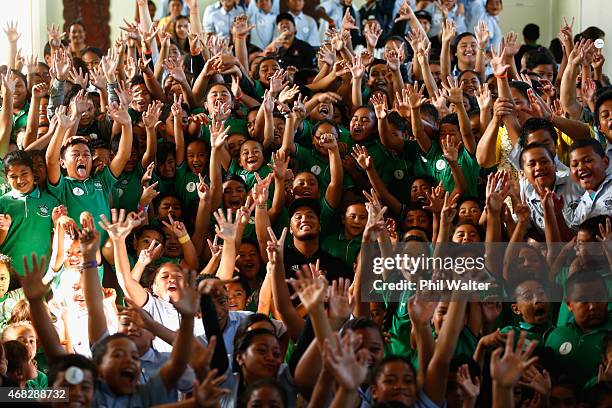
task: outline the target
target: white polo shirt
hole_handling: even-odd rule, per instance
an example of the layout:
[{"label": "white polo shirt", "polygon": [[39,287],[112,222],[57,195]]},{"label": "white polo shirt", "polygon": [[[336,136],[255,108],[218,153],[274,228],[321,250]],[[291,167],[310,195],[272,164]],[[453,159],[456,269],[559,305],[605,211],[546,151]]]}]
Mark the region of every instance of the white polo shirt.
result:
[{"label": "white polo shirt", "polygon": [[609,168],[606,174],[606,177],[597,190],[593,194],[586,191],[583,194],[576,210],[576,216],[580,223],[588,219],[601,215],[612,216],[612,170]]}]

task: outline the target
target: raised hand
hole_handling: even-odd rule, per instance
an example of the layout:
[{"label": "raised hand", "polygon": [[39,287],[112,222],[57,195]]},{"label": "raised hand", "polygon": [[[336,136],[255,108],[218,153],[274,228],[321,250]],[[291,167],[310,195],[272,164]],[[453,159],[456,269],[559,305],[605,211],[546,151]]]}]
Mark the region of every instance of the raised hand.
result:
[{"label": "raised hand", "polygon": [[488,176],[486,191],[486,201],[487,209],[494,212],[499,213],[501,209],[504,199],[508,195],[510,187],[510,174],[506,171],[499,171]]},{"label": "raised hand", "polygon": [[133,93],[129,85],[122,81],[120,81],[116,89],[116,94],[120,102],[120,106],[124,107],[126,109],[129,107],[133,100]]},{"label": "raised hand", "polygon": [[254,24],[248,24],[248,16],[243,14],[236,17],[234,20],[232,27],[232,32],[235,37],[240,38],[246,38],[250,31],[257,26]]},{"label": "raised hand", "polygon": [[350,279],[339,278],[337,281],[335,279],[332,283],[330,295],[328,300],[329,306],[329,318],[341,323],[347,320],[353,311],[353,304],[352,299],[349,295],[349,291],[351,284]]},{"label": "raised hand", "polygon": [[475,28],[475,35],[480,49],[485,49],[488,44],[490,37],[490,33],[487,26],[486,22],[484,20],[480,20]]},{"label": "raised hand", "polygon": [[177,311],[183,316],[189,316],[193,317],[199,309],[199,305],[200,295],[195,284],[195,280],[197,273],[194,271],[183,271],[183,280],[179,280],[179,283],[176,288],[178,296],[178,300],[172,302]]},{"label": "raised hand", "polygon": [[401,53],[400,49],[396,48],[389,50],[386,54],[387,61],[387,65],[390,71],[398,71],[401,63]]},{"label": "raised hand", "polygon": [[327,292],[328,284],[327,280],[321,274],[319,261],[318,259],[316,265],[310,264],[303,266],[303,271],[296,271],[297,279],[289,279],[288,282],[298,295],[301,302],[308,312],[313,311],[315,307],[322,306]]},{"label": "raised hand", "polygon": [[[143,42],[147,45],[148,48],[150,48],[153,40],[155,39],[160,32],[162,28],[163,27],[159,26],[151,25],[148,30],[143,30],[139,25],[138,30]],[[163,40],[162,43],[163,45]]]},{"label": "raised hand", "polygon": [[371,168],[373,164],[367,148],[357,144],[353,148],[350,155],[354,158],[357,163],[363,170],[367,170]]},{"label": "raised hand", "polygon": [[406,85],[402,91],[402,98],[404,103],[407,102],[410,108],[410,109],[414,110],[418,109],[426,102],[426,98],[424,98],[423,94],[425,87],[423,83],[419,89],[418,83],[415,82],[413,85]]},{"label": "raised hand", "polygon": [[218,209],[217,211],[213,213],[214,217],[217,222],[215,229],[217,236],[222,239],[226,242],[230,240],[235,241],[237,237],[237,232],[238,220],[233,218],[233,213],[231,208],[227,210],[227,219],[222,209]]},{"label": "raised hand", "polygon": [[445,137],[441,139],[441,146],[443,155],[447,162],[452,163],[456,163],[458,159],[459,149],[462,142],[454,137],[449,135],[450,136]]},{"label": "raised hand", "polygon": [[367,242],[373,242],[377,240],[380,235],[384,230],[385,226],[384,214],[388,207],[383,207],[381,208],[369,202],[365,204],[368,215],[368,218],[364,229],[363,236],[363,240]]},{"label": "raised hand", "polygon": [[89,72],[90,76],[90,83],[99,90],[105,91],[106,89],[107,81],[103,71],[100,65],[99,65],[95,67]]},{"label": "raised hand", "polygon": [[7,232],[8,232],[12,223],[12,219],[10,215],[11,214],[0,214],[0,230]]},{"label": "raised hand", "polygon": [[292,87],[287,86],[283,88],[283,89],[278,96],[278,101],[285,104],[289,103],[289,101],[293,100],[296,95],[299,94],[300,90],[298,86],[297,85],[293,85]]},{"label": "raised hand", "polygon": [[[202,382],[200,383],[196,380],[194,380],[193,389],[196,402],[198,407],[205,408],[215,408],[220,406],[220,401],[223,396],[229,394],[230,390],[220,387],[226,379],[225,375],[217,376],[218,372],[217,368],[212,370],[208,371]],[[212,346],[212,350],[208,353],[210,356],[209,361],[212,357],[214,348],[214,343],[212,343],[212,339],[215,339],[216,344],[216,337],[213,336],[208,346],[207,350]]]},{"label": "raised hand", "polygon": [[119,53],[118,55],[112,46],[108,51],[107,55],[103,56],[101,60],[101,67],[103,71],[108,83],[116,83],[116,73],[117,67],[119,63]]},{"label": "raised hand", "polygon": [[225,144],[228,137],[229,130],[229,126],[225,127],[223,122],[217,121],[214,116],[209,128],[210,132],[211,145],[212,149],[218,149],[222,148]]},{"label": "raised hand", "polygon": [[87,73],[83,74],[83,71],[81,67],[79,67],[78,72],[74,66],[70,71],[68,75],[68,80],[73,83],[80,86],[82,89],[86,89],[88,87],[89,81],[89,74]]},{"label": "raised hand", "polygon": [[501,123],[504,116],[513,115],[515,107],[514,106],[514,102],[510,99],[502,98],[498,98],[494,103],[494,117],[497,122]]},{"label": "raised hand", "polygon": [[[538,341],[531,341],[528,346],[524,349],[524,345],[527,333],[522,331],[517,343],[516,348],[514,348],[514,332],[512,329],[507,335],[506,339],[505,350],[500,347],[492,352],[490,364],[490,371],[493,381],[505,388],[513,388],[527,368],[537,361],[538,357],[530,357],[537,345]],[[500,357],[503,350],[504,356]]]},{"label": "raised hand", "polygon": [[368,371],[368,352],[366,348],[357,351],[361,343],[361,339],[357,334],[352,331],[347,331],[341,340],[339,333],[334,333],[333,341],[326,339],[323,351],[323,360],[326,368],[333,376],[340,386],[347,390],[352,391],[357,390],[361,384],[365,381]]},{"label": "raised hand", "polygon": [[442,41],[445,42],[451,42],[455,36],[456,34],[456,23],[452,20],[446,19],[443,24],[442,27]]},{"label": "raised hand", "polygon": [[171,217],[173,216],[169,214],[168,216],[169,222],[163,220],[162,223],[164,226],[174,233],[174,234],[179,240],[183,237],[188,236],[188,233],[184,224],[180,221],[176,221]]},{"label": "raised hand", "polygon": [[187,80],[184,71],[182,60],[177,61],[168,58],[164,62],[164,67],[171,77],[175,79],[178,83],[183,84],[187,83]]},{"label": "raised hand", "polygon": [[145,128],[154,129],[161,123],[159,120],[161,113],[163,105],[161,101],[155,100],[148,106],[146,111],[142,115],[143,124],[147,127]]},{"label": "raised hand", "polygon": [[318,61],[322,62],[326,64],[331,67],[332,66],[333,66],[336,59],[335,51],[334,50],[330,43],[324,43],[320,48],[317,55]]},{"label": "raised hand", "polygon": [[32,87],[32,95],[36,98],[40,99],[47,95],[49,89],[46,83],[42,82],[37,84]]},{"label": "raised hand", "polygon": [[268,257],[268,262],[274,265],[283,263],[284,248],[284,244],[287,234],[288,228],[284,227],[280,238],[277,238],[272,228],[268,226],[267,230],[270,238],[267,242],[266,252]]},{"label": "raised hand", "polygon": [[403,21],[407,21],[411,19],[416,18],[412,9],[407,1],[404,1],[400,7],[398,14],[394,21],[397,22]]},{"label": "raised hand", "polygon": [[[143,189],[139,201],[139,205],[146,207],[161,193],[155,189],[158,186],[159,182],[157,181],[150,185],[143,186]],[[150,163],[153,164],[155,163]]]},{"label": "raised hand", "polygon": [[280,69],[274,73],[271,77],[269,81],[270,83],[269,87],[270,91],[275,95],[284,89],[288,84],[285,80],[287,75],[286,70]]},{"label": "raised hand", "polygon": [[209,199],[210,195],[210,190],[204,179],[201,174],[198,174],[199,181],[196,184],[196,190],[198,194],[198,197],[200,201],[206,201]]},{"label": "raised hand", "polygon": [[82,227],[78,234],[79,242],[84,261],[95,260],[100,246],[100,233],[95,229],[93,217],[89,212],[82,212],[80,215],[80,222]]},{"label": "raised hand", "polygon": [[52,49],[56,49],[61,47],[61,40],[65,39],[66,34],[65,32],[61,33],[60,33],[59,29],[59,25],[57,26],[56,27],[53,23],[51,26],[47,28],[48,41],[50,46]]},{"label": "raised hand", "polygon": [[457,78],[451,76],[447,76],[448,85],[442,83],[443,88],[447,91],[448,95],[446,98],[449,102],[454,104],[458,106],[463,104],[463,91],[461,87]]},{"label": "raised hand", "polygon": [[101,215],[99,223],[100,227],[104,229],[108,234],[110,239],[114,242],[119,242],[124,239],[130,234],[133,228],[133,224],[126,218],[126,212],[123,208],[117,211],[117,209],[111,209],[111,219],[110,223],[105,215]]},{"label": "raised hand", "polygon": [[506,76],[509,69],[510,69],[510,65],[505,63],[506,54],[506,50],[505,45],[501,44],[499,49],[497,52],[492,44],[491,51],[492,57],[490,61],[491,66],[493,70],[494,75],[497,77],[502,77]]},{"label": "raised hand", "polygon": [[171,107],[171,112],[175,121],[181,121],[183,116],[183,111],[182,106],[183,98],[182,94],[175,94],[177,93],[173,94],[173,103]]},{"label": "raised hand", "polygon": [[527,367],[518,383],[518,384],[532,389],[538,393],[544,395],[550,395],[551,389],[552,388],[551,379],[549,373],[544,369],[541,373],[534,365]]},{"label": "raised hand", "polygon": [[4,31],[7,37],[7,40],[12,43],[16,43],[22,35],[18,32],[17,25],[17,21],[12,20],[7,22]]},{"label": "raised hand", "polygon": [[50,73],[51,75],[61,82],[66,80],[72,66],[72,61],[69,52],[61,48],[53,53],[52,58]]},{"label": "raised hand", "polygon": [[0,74],[0,79],[2,83],[2,88],[4,93],[8,96],[12,96],[15,92],[16,80],[15,74],[11,73],[9,75],[8,71],[6,74]]},{"label": "raised hand", "polygon": [[474,380],[472,380],[469,369],[469,367],[467,364],[463,364],[458,368],[456,376],[456,380],[458,385],[462,391],[464,396],[467,399],[475,401],[480,393],[480,379],[477,375]]},{"label": "raised hand", "polygon": [[251,191],[254,200],[257,206],[267,206],[267,202],[269,194],[269,187],[271,183],[272,179],[272,174],[269,174],[266,178],[262,180],[259,174],[255,173],[255,175],[257,182],[253,187]]},{"label": "raised hand", "polygon": [[[290,162],[290,158],[283,150],[279,150],[272,153],[272,162],[270,166],[273,171],[274,177],[280,180],[284,180]],[[333,143],[327,140],[329,137],[324,141],[324,137],[327,135],[322,135],[320,143],[321,143],[322,147],[328,148],[332,148]],[[331,134],[333,141],[336,139]],[[337,147],[337,144],[334,145]]]},{"label": "raised hand", "polygon": [[32,263],[31,269],[28,264],[28,259],[25,255],[23,258],[24,274],[19,280],[25,296],[30,302],[44,299],[45,295],[49,292],[50,286],[50,282],[46,284],[42,282],[46,269],[46,259],[44,256],[38,259],[36,254],[32,253],[31,257]]},{"label": "raised hand", "polygon": [[370,23],[365,25],[364,31],[364,35],[366,40],[367,48],[370,49],[375,49],[379,38],[382,33],[382,30],[379,24],[374,23]]},{"label": "raised hand", "polygon": [[55,113],[55,117],[57,117],[58,122],[58,126],[63,129],[67,129],[72,128],[78,119],[75,117],[70,116],[72,115],[67,115],[67,107],[62,105],[57,108]]},{"label": "raised hand", "polygon": [[427,204],[422,208],[436,214],[440,214],[442,210],[444,202],[444,197],[446,192],[441,181],[435,188],[433,188],[431,192],[425,190],[425,195],[427,199]]},{"label": "raised hand", "polygon": [[477,100],[480,110],[488,110],[492,108],[493,101],[490,90],[487,84],[481,84],[475,91],[475,96]]},{"label": "raised hand", "polygon": [[150,264],[154,261],[160,258],[164,251],[164,246],[159,242],[152,240],[148,247],[142,250],[138,255],[138,262],[145,266]]},{"label": "raised hand", "polygon": [[446,192],[444,198],[443,204],[441,212],[441,220],[449,224],[451,224],[457,213],[457,209],[456,209],[458,198],[459,200],[459,194],[452,194],[452,198],[450,193]]},{"label": "raised hand", "polygon": [[433,317],[434,312],[437,306],[438,302],[432,301],[426,301],[422,299],[419,293],[418,293],[410,297],[408,304],[408,311],[411,322],[416,325],[426,326],[430,324]]},{"label": "raised hand", "polygon": [[521,43],[518,38],[518,33],[511,31],[506,36],[504,41],[506,49],[506,57],[513,57],[517,54],[521,47]]},{"label": "raised hand", "polygon": [[126,107],[122,105],[119,105],[115,101],[107,106],[107,112],[110,118],[119,124],[125,126],[131,124],[131,119],[128,112]]}]

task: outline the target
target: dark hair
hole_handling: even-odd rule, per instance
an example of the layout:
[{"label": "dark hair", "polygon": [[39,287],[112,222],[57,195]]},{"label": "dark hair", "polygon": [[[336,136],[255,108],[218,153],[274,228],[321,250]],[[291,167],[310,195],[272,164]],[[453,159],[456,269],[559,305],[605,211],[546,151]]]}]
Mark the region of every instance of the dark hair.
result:
[{"label": "dark hair", "polygon": [[24,364],[27,364],[30,360],[29,352],[26,346],[20,342],[16,340],[12,340],[3,343],[5,354],[7,361],[7,373],[13,373],[17,371],[22,369]]},{"label": "dark hair", "polygon": [[513,88],[517,90],[528,100],[528,95],[527,91],[532,88],[530,85],[522,81],[518,81],[514,80],[509,83],[510,88]]},{"label": "dark hair", "polygon": [[112,341],[118,339],[127,339],[131,341],[129,337],[125,334],[121,333],[116,333],[102,339],[96,343],[93,347],[92,352],[92,360],[98,367],[101,363],[103,358],[106,353],[108,348],[108,344]]},{"label": "dark hair", "polygon": [[152,225],[144,225],[138,228],[133,232],[134,240],[137,240],[141,238],[144,233],[148,231],[152,231],[156,232],[160,234],[162,238],[160,243],[164,246],[166,241],[165,234],[163,230],[160,226]]},{"label": "dark hair", "polygon": [[597,97],[595,102],[594,117],[595,126],[599,127],[600,123],[599,122],[599,110],[604,103],[612,99],[612,87],[608,86],[608,87],[602,89],[601,93]]},{"label": "dark hair", "polygon": [[169,155],[176,157],[176,152],[174,143],[167,141],[159,143],[156,155],[156,163],[158,164],[162,163],[166,161]]},{"label": "dark hair", "polygon": [[[405,237],[406,234],[411,231],[419,231],[424,233],[429,240],[431,240],[431,237],[432,233],[424,228],[419,226],[412,226],[407,228],[404,232],[402,237]],[[407,241],[412,240],[416,240],[416,237],[412,237],[415,239],[404,240],[404,239],[401,240]],[[422,241],[420,242],[424,242],[426,241]]]},{"label": "dark hair", "polygon": [[[590,269],[582,269],[570,275],[566,282],[566,289],[567,299],[570,300],[574,291],[574,287],[581,284],[587,284],[594,283],[604,288],[607,293],[607,288],[605,284],[605,280],[600,273]],[[603,299],[599,299],[599,301],[603,301]]]},{"label": "dark hair", "polygon": [[86,145],[89,150],[89,144],[88,140],[84,137],[80,136],[74,136],[70,138],[62,145],[60,152],[60,157],[63,159],[65,156],[66,151],[71,147],[80,144]]},{"label": "dark hair", "polygon": [[375,379],[379,376],[386,365],[392,363],[396,362],[400,362],[405,364],[409,367],[412,372],[414,376],[415,382],[416,384],[416,377],[417,373],[414,367],[411,362],[407,357],[401,355],[391,354],[383,358],[381,362],[377,366],[374,371],[374,377]]},{"label": "dark hair", "polygon": [[267,387],[273,388],[277,391],[281,398],[283,404],[283,408],[288,407],[288,399],[287,392],[280,383],[273,379],[261,379],[249,385],[246,389],[243,395],[242,400],[239,406],[242,408],[246,408],[251,397],[254,392],[259,389]]},{"label": "dark hair", "polygon": [[551,122],[545,119],[539,118],[530,118],[525,122],[521,128],[519,140],[519,145],[524,148],[528,143],[528,138],[529,134],[533,133],[539,130],[543,130],[548,132],[555,146],[557,145],[557,133],[556,129]]},{"label": "dark hair", "polygon": [[157,213],[160,205],[163,200],[169,197],[175,198],[180,204],[182,209],[184,210],[185,208],[182,202],[177,195],[170,192],[163,192],[153,199],[153,204],[156,211]]},{"label": "dark hair", "polygon": [[253,342],[257,336],[264,335],[274,336],[273,337],[278,340],[278,338],[275,333],[266,329],[259,328],[244,332],[242,336],[235,338],[234,357],[233,368],[234,372],[240,372],[240,369],[237,363],[237,358],[238,354],[244,353]]},{"label": "dark hair", "polygon": [[468,202],[473,202],[477,204],[482,211],[483,207],[482,202],[478,197],[472,196],[465,196],[461,198],[460,198],[457,203],[456,208],[459,209],[463,203]]},{"label": "dark hair", "polygon": [[479,106],[476,97],[467,93],[464,92],[463,95],[464,98],[468,100],[468,104],[469,104],[468,108],[465,110],[470,111],[475,109],[479,109]]},{"label": "dark hair", "polygon": [[100,58],[102,58],[104,56],[104,52],[99,48],[95,47],[86,47],[86,48],[82,50],[80,55],[82,56],[86,53],[89,52],[93,53],[99,57]]},{"label": "dark hair", "polygon": [[248,186],[243,178],[237,175],[238,174],[233,174],[227,173],[223,180],[223,183],[230,181],[234,181],[240,183],[244,188],[247,193],[249,190]]},{"label": "dark hair", "polygon": [[480,75],[476,72],[474,70],[468,69],[460,72],[458,77],[457,78],[458,82],[460,83],[463,76],[468,73],[472,73],[479,81],[480,83]]},{"label": "dark hair", "polygon": [[11,166],[18,165],[23,165],[29,167],[33,172],[33,162],[30,154],[23,150],[16,150],[7,154],[4,158],[2,165],[3,174],[7,175],[9,170]]},{"label": "dark hair", "polygon": [[578,148],[591,147],[595,153],[602,157],[602,158],[606,156],[603,146],[595,139],[590,138],[581,139],[575,140],[573,144],[570,147],[570,154]]},{"label": "dark hair", "polygon": [[313,127],[312,133],[313,137],[319,127],[326,124],[332,126],[335,130],[338,136],[340,136],[340,132],[338,127],[335,123],[330,120],[326,119],[324,119],[315,124],[314,129]]},{"label": "dark hair", "polygon": [[342,333],[343,337],[348,330],[352,331],[361,330],[371,329],[377,332],[380,336],[384,344],[384,337],[377,323],[373,320],[368,318],[362,317],[357,317],[357,318],[349,320],[343,325],[342,329]]},{"label": "dark hair", "polygon": [[524,156],[527,152],[537,148],[541,148],[545,150],[546,154],[552,162],[554,162],[554,158],[551,154],[546,145],[540,143],[535,142],[533,143],[528,144],[524,147],[523,147],[520,153],[519,158],[519,164],[522,169],[523,163],[523,158]]},{"label": "dark hair", "polygon": [[548,48],[554,58],[556,63],[559,64],[562,62],[563,56],[563,48],[561,42],[558,38],[553,38],[550,43]]},{"label": "dark hair", "polygon": [[583,39],[591,40],[593,41],[600,38],[605,37],[605,32],[599,28],[595,26],[591,26],[586,29],[580,34],[580,38]]},{"label": "dark hair", "polygon": [[440,117],[440,115],[437,109],[433,104],[429,103],[425,103],[421,106],[420,111],[422,116],[430,116],[433,120],[434,122],[438,122]]},{"label": "dark hair", "polygon": [[271,60],[276,62],[280,65],[279,61],[278,61],[276,56],[264,56],[258,63],[255,72],[255,78],[253,79],[261,79],[259,78],[259,74],[260,68],[262,63],[266,61],[270,61]]},{"label": "dark hair", "polygon": [[481,226],[477,225],[470,221],[460,221],[462,222],[458,222],[453,230],[453,235],[457,228],[458,228],[464,225],[468,225],[473,227],[475,229],[479,236],[480,242],[484,241],[485,235],[485,233]]},{"label": "dark hair", "polygon": [[[267,315],[260,313],[252,313],[243,320],[240,325],[236,331],[234,339],[234,346],[237,347],[238,342],[240,338],[242,338],[245,333],[248,332],[250,327],[256,323],[264,321],[269,323],[275,329],[275,327],[272,321]],[[264,329],[259,330],[265,330],[269,331],[270,330]],[[272,333],[276,334],[275,332]]]},{"label": "dark hair", "polygon": [[439,122],[440,127],[444,124],[451,124],[456,126],[459,127],[459,122],[458,115],[455,113],[451,113],[441,118]]},{"label": "dark hair", "polygon": [[540,36],[540,29],[538,25],[537,24],[529,23],[524,28],[522,32],[523,35],[526,41],[532,41],[534,42],[538,40]]},{"label": "dark hair", "polygon": [[97,149],[101,149],[100,148],[104,149],[111,150],[111,146],[110,145],[107,141],[100,139],[94,139],[89,142],[88,145],[89,148],[92,153]]},{"label": "dark hair", "polygon": [[73,366],[92,373],[94,384],[97,378],[97,366],[88,358],[79,354],[67,354],[56,357],[49,366],[48,371],[48,384],[52,387],[58,374]]},{"label": "dark hair", "polygon": [[387,115],[387,119],[390,125],[391,125],[398,129],[399,131],[403,132],[408,131],[406,132],[411,132],[411,127],[410,123],[401,116],[398,112],[394,111],[392,111]]},{"label": "dark hair", "polygon": [[131,88],[137,85],[145,85],[146,88],[146,83],[143,76],[141,75],[136,75],[130,80],[129,87]]},{"label": "dark hair", "polygon": [[528,54],[526,63],[526,67],[531,70],[539,65],[555,65],[554,59],[550,52],[539,51]]},{"label": "dark hair", "polygon": [[595,237],[599,234],[599,224],[606,225],[606,220],[610,218],[610,216],[604,215],[600,215],[590,218],[589,218],[584,221],[579,225],[578,230],[589,233],[592,237],[595,241]]}]

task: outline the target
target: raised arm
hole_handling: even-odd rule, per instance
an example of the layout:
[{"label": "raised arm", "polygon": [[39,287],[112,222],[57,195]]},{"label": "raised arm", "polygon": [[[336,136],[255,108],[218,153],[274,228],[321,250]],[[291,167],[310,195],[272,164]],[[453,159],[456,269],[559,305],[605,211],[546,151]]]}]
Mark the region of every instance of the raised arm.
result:
[{"label": "raised arm", "polygon": [[175,221],[170,214],[169,216],[168,216],[170,222],[162,221],[162,224],[172,232],[180,243],[183,254],[183,259],[189,268],[193,269],[197,269],[199,265],[199,261],[195,247],[184,224],[180,221]]},{"label": "raised arm", "polygon": [[239,15],[232,24],[232,30],[235,54],[242,66],[248,69],[249,65],[249,57],[247,45],[247,37],[249,33],[256,26],[248,23],[248,17],[245,15]]},{"label": "raised arm", "polygon": [[452,71],[451,64],[451,43],[456,33],[456,25],[454,21],[448,19],[443,22],[442,29],[442,45],[440,57],[441,77],[443,82],[450,76]]},{"label": "raised arm", "polygon": [[356,144],[351,152],[351,154],[359,166],[366,172],[368,179],[376,193],[380,196],[382,200],[390,209],[393,213],[399,215],[401,212],[401,203],[388,189],[380,177],[374,166],[370,155],[365,147]]},{"label": "raised arm", "polygon": [[56,114],[58,122],[57,126],[46,152],[47,175],[49,183],[56,186],[59,182],[61,177],[60,160],[60,151],[64,140],[64,135],[74,124],[77,119],[66,115],[67,111],[66,106],[61,106],[56,109]]},{"label": "raised arm", "polygon": [[338,142],[333,134],[325,134],[321,136],[320,143],[321,147],[327,148],[328,155],[330,166],[330,170],[331,180],[325,193],[325,199],[332,208],[340,208],[343,191],[343,168],[339,150]]},{"label": "raised arm", "polygon": [[231,208],[227,210],[227,219],[222,209],[217,210],[219,211],[213,213],[217,223],[215,227],[217,235],[219,238],[223,239],[223,246],[220,265],[216,275],[223,280],[231,280],[234,275],[235,264],[237,251],[236,246],[237,230],[238,220],[233,220]]},{"label": "raised arm", "polygon": [[492,120],[489,123],[477,145],[476,154],[476,158],[479,165],[484,168],[489,168],[497,164],[498,160],[497,153],[497,148],[499,128],[503,123],[504,117],[512,115],[514,111],[514,104],[511,99],[503,98],[499,97],[494,104],[494,112]]},{"label": "raised arm", "polygon": [[121,174],[131,155],[132,145],[132,122],[128,112],[128,107],[124,105],[118,105],[115,103],[109,105],[108,110],[108,115],[117,123],[121,125],[121,133],[119,145],[117,153],[109,165],[109,169],[114,176],[118,178]]},{"label": "raised arm", "polygon": [[17,21],[8,21],[5,27],[4,31],[7,37],[8,43],[8,51],[7,55],[8,59],[7,65],[9,70],[16,68],[17,42],[21,35],[17,29]]},{"label": "raised arm", "polygon": [[8,151],[12,129],[13,98],[13,96],[15,89],[15,81],[14,74],[10,73],[0,75],[0,80],[2,83],[2,96],[3,104],[2,111],[0,111],[0,158],[4,158]]},{"label": "raised arm", "polygon": [[467,112],[463,103],[463,91],[457,79],[450,76],[447,79],[448,86],[443,83],[442,85],[447,91],[449,95],[447,99],[454,105],[459,121],[460,130],[464,146],[468,153],[473,156],[476,152],[476,141],[472,131],[470,121]]},{"label": "raised arm", "polygon": [[159,123],[159,118],[161,114],[162,104],[161,102],[156,100],[149,105],[146,112],[143,112],[142,119],[145,126],[147,142],[146,143],[146,149],[142,157],[141,162],[142,167],[146,169],[155,159],[157,150],[157,142],[156,127]]},{"label": "raised arm", "polygon": [[38,136],[40,103],[42,97],[47,94],[48,88],[45,83],[40,83],[32,86],[32,95],[29,110],[25,137],[23,141],[23,150],[25,148],[36,140]]},{"label": "raised arm", "polygon": [[174,98],[174,102],[171,108],[171,110],[173,117],[173,126],[175,141],[175,147],[176,163],[177,167],[183,164],[185,157],[185,143],[183,131],[182,126],[182,111],[181,107],[182,101],[182,95],[177,96],[175,93]]},{"label": "raised arm", "polygon": [[421,120],[420,108],[426,101],[423,96],[424,86],[419,87],[416,83],[412,86],[408,85],[402,91],[402,102],[410,107],[411,113],[411,120],[412,130],[416,140],[422,152],[427,153],[431,147],[431,140],[425,132],[422,119]]},{"label": "raised arm", "polygon": [[454,188],[451,194],[461,196],[467,190],[467,182],[458,161],[459,150],[462,143],[450,136],[448,136],[439,141],[442,149],[443,155],[450,168],[454,183]]},{"label": "raised arm", "polygon": [[354,108],[356,108],[363,105],[362,92],[362,84],[363,78],[365,71],[365,67],[363,63],[363,59],[361,54],[357,55],[359,56],[354,56],[352,60],[352,65],[350,71],[352,76],[351,97],[352,104]]}]

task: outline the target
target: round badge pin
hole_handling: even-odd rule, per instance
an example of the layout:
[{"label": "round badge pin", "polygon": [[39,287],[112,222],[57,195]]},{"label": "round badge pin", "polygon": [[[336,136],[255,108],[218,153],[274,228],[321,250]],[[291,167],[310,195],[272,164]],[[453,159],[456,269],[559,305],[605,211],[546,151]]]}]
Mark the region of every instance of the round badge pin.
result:
[{"label": "round badge pin", "polygon": [[563,342],[559,348],[559,352],[561,355],[565,355],[569,354],[572,350],[572,344],[569,342]]},{"label": "round badge pin", "polygon": [[195,182],[188,182],[186,186],[186,190],[191,193],[192,192],[194,192],[196,190],[196,186]]},{"label": "round badge pin", "polygon": [[604,47],[605,43],[603,39],[599,38],[594,41],[594,44],[595,48],[600,49],[602,49]]},{"label": "round badge pin", "polygon": [[82,196],[84,194],[84,190],[79,187],[74,187],[73,190],[73,194],[76,196]]},{"label": "round badge pin", "polygon": [[75,385],[79,384],[83,381],[84,377],[84,373],[83,372],[80,368],[73,366],[70,367],[65,370],[65,377],[66,381],[73,385]]},{"label": "round badge pin", "polygon": [[446,167],[446,161],[441,159],[436,162],[436,169],[440,171],[444,170]]}]

